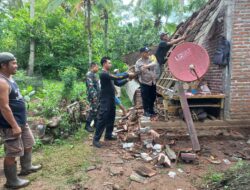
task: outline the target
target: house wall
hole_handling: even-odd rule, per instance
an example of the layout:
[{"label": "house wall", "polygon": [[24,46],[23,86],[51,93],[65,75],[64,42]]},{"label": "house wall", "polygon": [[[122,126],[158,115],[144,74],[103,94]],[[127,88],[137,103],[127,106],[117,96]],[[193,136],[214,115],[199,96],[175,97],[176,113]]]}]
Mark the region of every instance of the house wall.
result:
[{"label": "house wall", "polygon": [[204,78],[208,83],[208,85],[210,89],[213,93],[224,93],[225,91],[223,87],[224,87],[224,73],[225,67],[217,66],[219,65],[214,65],[212,62],[213,56],[216,50],[218,43],[219,38],[220,34],[225,36],[224,31],[224,25],[225,9],[222,9],[219,14],[207,36],[202,45],[208,52],[210,59],[210,63],[211,61],[210,67]]},{"label": "house wall", "polygon": [[231,82],[229,92],[230,99],[228,103],[229,103],[229,113],[230,119],[250,119],[250,0],[234,0],[235,4],[234,5],[234,9],[232,23],[232,46],[231,67],[230,71],[231,75]]}]

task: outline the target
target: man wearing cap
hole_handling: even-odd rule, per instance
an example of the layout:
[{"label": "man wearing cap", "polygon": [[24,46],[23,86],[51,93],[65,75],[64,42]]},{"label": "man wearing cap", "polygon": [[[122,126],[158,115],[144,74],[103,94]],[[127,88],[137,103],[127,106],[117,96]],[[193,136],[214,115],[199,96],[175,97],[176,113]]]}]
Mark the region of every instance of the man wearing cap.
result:
[{"label": "man wearing cap", "polygon": [[94,132],[94,129],[90,126],[92,121],[94,121],[94,126],[96,126],[97,120],[97,116],[99,101],[100,87],[99,82],[97,78],[96,73],[97,73],[99,68],[97,63],[92,62],[90,65],[90,71],[87,72],[86,77],[87,96],[87,98],[90,104],[90,110],[88,116],[86,120],[85,130],[86,130],[89,132]]},{"label": "man wearing cap", "polygon": [[95,134],[93,140],[93,146],[98,147],[96,148],[101,148],[102,146],[99,142],[104,131],[106,128],[105,135],[105,140],[108,141],[112,141],[117,139],[112,134],[114,128],[115,112],[115,91],[114,84],[118,86],[121,86],[128,82],[128,78],[132,78],[134,75],[131,73],[124,73],[121,75],[114,75],[109,73],[110,70],[112,66],[111,61],[109,57],[104,57],[101,59],[102,71],[100,74],[101,91],[100,92],[100,106],[98,112],[97,120],[97,124]]},{"label": "man wearing cap", "polygon": [[15,74],[18,67],[16,59],[13,54],[6,52],[2,52],[0,55],[0,121],[0,134],[2,135],[4,142],[5,150],[4,167],[4,171],[6,179],[7,180],[5,186],[7,188],[19,188],[27,186],[29,184],[29,180],[20,179],[17,175],[17,168],[15,158],[20,156],[21,171],[18,175],[26,175],[30,173],[35,172],[41,169],[41,165],[33,166],[31,162],[32,151],[32,147],[34,144],[34,138],[32,133],[29,127],[26,122],[26,109],[24,100],[21,94],[17,85],[11,76]]},{"label": "man wearing cap", "polygon": [[161,32],[160,35],[160,40],[161,40],[156,51],[155,55],[159,64],[160,68],[160,73],[162,73],[164,65],[167,59],[166,57],[168,52],[172,46],[173,45],[178,43],[186,38],[185,36],[175,39],[174,39],[170,41],[167,33],[163,32]]},{"label": "man wearing cap", "polygon": [[152,54],[150,57],[150,51],[148,47],[144,47],[140,49],[141,58],[136,62],[135,67],[135,72],[138,73],[140,85],[142,99],[144,112],[144,116],[150,117],[154,115],[155,115],[154,108],[154,103],[156,99],[156,89],[157,69],[157,63],[158,65],[156,58]]}]

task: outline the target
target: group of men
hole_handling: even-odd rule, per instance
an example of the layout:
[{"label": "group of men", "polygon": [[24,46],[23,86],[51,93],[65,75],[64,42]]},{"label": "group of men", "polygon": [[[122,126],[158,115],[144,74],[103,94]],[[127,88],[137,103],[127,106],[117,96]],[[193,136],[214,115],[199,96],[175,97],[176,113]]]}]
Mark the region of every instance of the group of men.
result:
[{"label": "group of men", "polygon": [[[166,60],[167,52],[173,44],[180,42],[183,38],[169,41],[166,32],[160,35],[161,41],[155,55],[151,57],[149,48],[145,47],[140,49],[141,57],[136,63],[135,68],[135,74],[126,72],[122,73],[110,74],[112,64],[110,57],[103,57],[101,60],[102,70],[99,75],[100,81],[97,79],[98,63],[91,63],[90,70],[87,74],[87,78],[86,82],[88,91],[87,91],[91,109],[86,122],[86,130],[93,132],[94,130],[91,126],[91,122],[94,121],[95,132],[93,140],[93,145],[101,149],[100,139],[105,129],[105,140],[110,142],[117,139],[112,134],[114,128],[115,112],[115,101],[119,105],[119,99],[115,99],[115,89],[114,85],[121,86],[125,84],[131,79],[138,75],[140,84],[143,103],[144,115],[149,116],[155,115],[154,106],[154,102],[156,98],[156,81],[159,76],[158,67],[161,73]],[[26,120],[26,111],[25,102],[21,94],[17,85],[12,77],[16,72],[18,67],[16,59],[13,54],[4,51],[0,55],[0,133],[4,142],[5,149],[4,168],[4,172],[6,179],[5,187],[17,189],[29,185],[29,180],[19,178],[20,175],[27,175],[41,169],[41,165],[32,166],[32,147],[34,144],[34,138]],[[21,172],[17,175],[16,157],[20,157]]]},{"label": "group of men", "polygon": [[141,57],[137,61],[135,65],[135,73],[126,73],[128,72],[111,74],[110,71],[112,66],[111,61],[109,57],[103,57],[101,60],[102,70],[99,76],[100,78],[100,86],[96,74],[98,71],[98,63],[91,63],[90,70],[87,74],[87,78],[86,82],[87,88],[88,100],[90,104],[90,110],[89,115],[87,118],[85,129],[90,132],[94,132],[94,129],[90,126],[92,121],[94,121],[95,132],[93,140],[93,145],[98,148],[101,148],[100,139],[105,129],[105,140],[117,140],[112,134],[114,128],[115,112],[115,106],[118,100],[119,105],[119,101],[115,95],[115,86],[121,86],[127,83],[128,79],[132,79],[138,74],[142,98],[144,112],[144,116],[151,117],[156,115],[156,112],[154,110],[154,103],[156,99],[156,82],[160,75],[163,70],[163,66],[166,61],[166,57],[167,53],[172,46],[174,44],[184,40],[184,37],[169,41],[167,33],[161,33],[160,36],[161,41],[155,54],[155,56],[150,54],[150,50],[147,46],[140,49],[140,53]]}]

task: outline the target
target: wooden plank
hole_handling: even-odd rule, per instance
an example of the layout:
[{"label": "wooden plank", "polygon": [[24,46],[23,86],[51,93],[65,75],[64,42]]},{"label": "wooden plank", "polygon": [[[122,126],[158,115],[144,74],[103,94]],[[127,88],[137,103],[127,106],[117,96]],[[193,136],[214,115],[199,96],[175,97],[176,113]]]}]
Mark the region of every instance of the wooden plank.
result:
[{"label": "wooden plank", "polygon": [[192,118],[188,104],[186,96],[184,91],[183,86],[181,82],[178,83],[178,88],[180,99],[181,104],[184,116],[189,133],[190,138],[192,143],[192,147],[194,151],[200,151],[200,146],[197,135]]}]

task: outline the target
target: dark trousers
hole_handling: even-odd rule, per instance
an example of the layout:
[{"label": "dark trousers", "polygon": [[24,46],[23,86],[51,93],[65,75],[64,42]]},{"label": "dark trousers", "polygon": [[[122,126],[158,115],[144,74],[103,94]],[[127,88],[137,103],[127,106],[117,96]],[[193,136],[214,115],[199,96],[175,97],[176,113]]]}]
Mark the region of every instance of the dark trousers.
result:
[{"label": "dark trousers", "polygon": [[98,112],[96,129],[94,137],[94,141],[99,141],[105,129],[106,129],[105,136],[105,138],[109,138],[112,137],[112,133],[114,128],[115,114],[115,108],[116,110],[115,103],[115,98],[113,97],[114,98],[104,99],[100,100],[100,107]]},{"label": "dark trousers", "polygon": [[154,114],[154,103],[156,99],[156,85],[149,86],[149,85],[142,84],[140,85],[141,89],[141,93],[143,105],[144,113],[147,113]]}]

